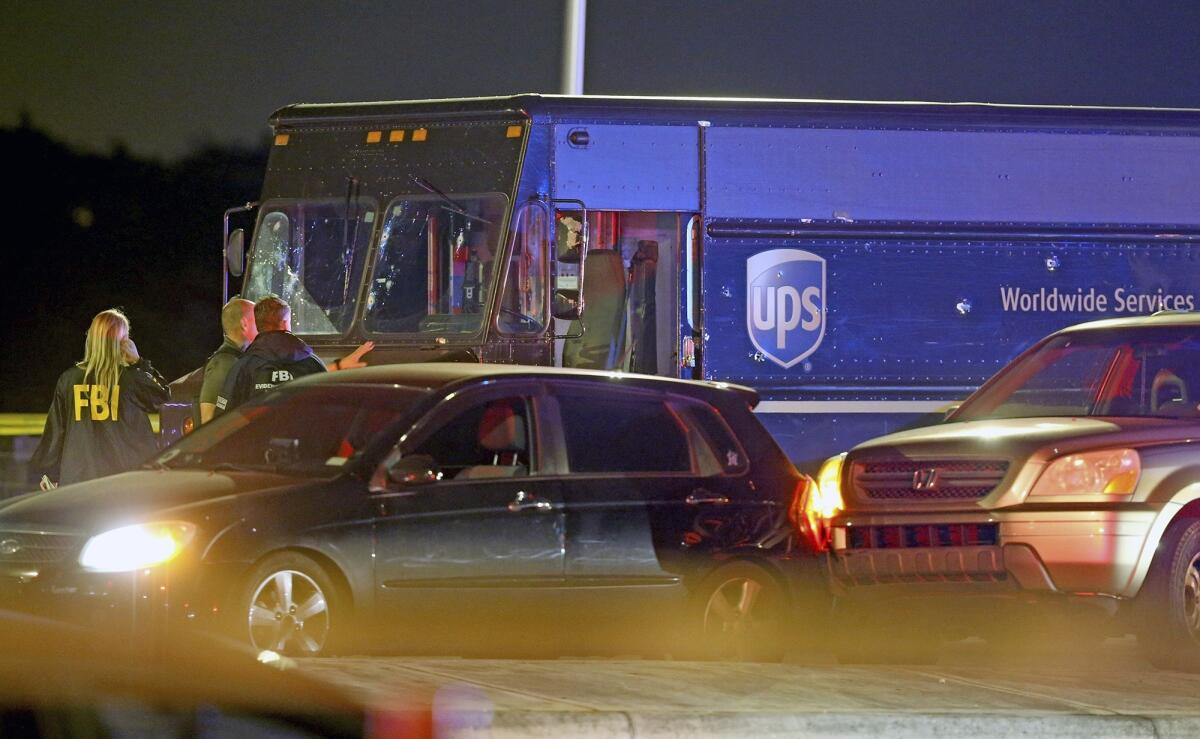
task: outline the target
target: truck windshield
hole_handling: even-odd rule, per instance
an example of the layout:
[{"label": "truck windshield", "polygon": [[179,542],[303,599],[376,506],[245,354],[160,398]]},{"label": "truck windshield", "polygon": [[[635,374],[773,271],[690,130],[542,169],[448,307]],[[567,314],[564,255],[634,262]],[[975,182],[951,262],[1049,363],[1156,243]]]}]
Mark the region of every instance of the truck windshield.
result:
[{"label": "truck windshield", "polygon": [[311,335],[345,333],[353,319],[361,277],[377,214],[377,203],[361,198],[310,201],[268,202],[263,208],[251,253],[243,296],[252,301],[273,293],[287,300],[292,310],[292,329],[295,333]]},{"label": "truck windshield", "polygon": [[498,193],[472,195],[439,195],[403,196],[392,201],[385,210],[377,255],[370,278],[365,313],[365,329],[373,334],[473,334],[481,328],[496,270],[507,197]]},{"label": "truck windshield", "polygon": [[954,416],[955,421],[1025,417],[1066,416],[1148,416],[1187,418],[1200,417],[1200,327],[1165,327],[1161,326],[1087,331],[1056,336],[1005,368],[995,381],[970,398]]}]

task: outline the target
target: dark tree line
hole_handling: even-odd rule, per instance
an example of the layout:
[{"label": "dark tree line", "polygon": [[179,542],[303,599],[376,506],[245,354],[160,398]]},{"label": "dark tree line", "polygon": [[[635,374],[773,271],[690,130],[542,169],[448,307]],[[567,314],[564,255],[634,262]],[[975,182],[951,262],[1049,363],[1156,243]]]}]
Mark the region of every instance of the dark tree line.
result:
[{"label": "dark tree line", "polygon": [[25,123],[16,128],[0,129],[0,156],[9,182],[8,215],[4,222],[4,351],[0,353],[0,412],[44,411],[49,405],[54,383],[61,371],[82,357],[84,334],[93,315],[108,307],[122,307],[130,318],[138,349],[170,380],[200,365],[221,340],[218,319],[221,297],[221,216],[225,209],[257,198],[266,161],[265,151],[202,147],[179,162],[164,164],[132,157],[118,145],[109,156],[79,153]]}]

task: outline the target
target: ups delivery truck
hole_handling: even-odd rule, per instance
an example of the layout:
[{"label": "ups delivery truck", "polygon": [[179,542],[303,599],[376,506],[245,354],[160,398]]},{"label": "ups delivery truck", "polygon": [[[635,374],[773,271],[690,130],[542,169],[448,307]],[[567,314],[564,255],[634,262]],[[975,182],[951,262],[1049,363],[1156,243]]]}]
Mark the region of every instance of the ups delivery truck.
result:
[{"label": "ups delivery truck", "polygon": [[1195,309],[1200,285],[1200,111],[912,103],[524,95],[492,98],[288,106],[273,114],[273,141],[261,199],[243,217],[251,231],[228,233],[225,264],[247,299],[276,294],[291,302],[294,330],[329,360],[374,339],[371,364],[436,360],[558,365],[743,383],[759,390],[762,419],[802,469],[863,440],[927,419],[963,397],[1036,338],[1086,319]]}]

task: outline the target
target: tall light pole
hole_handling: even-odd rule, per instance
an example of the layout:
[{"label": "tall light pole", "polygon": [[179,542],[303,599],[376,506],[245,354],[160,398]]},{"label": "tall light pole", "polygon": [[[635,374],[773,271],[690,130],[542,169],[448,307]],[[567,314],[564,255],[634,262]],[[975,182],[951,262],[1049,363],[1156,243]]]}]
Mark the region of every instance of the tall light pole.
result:
[{"label": "tall light pole", "polygon": [[561,93],[569,95],[582,95],[584,88],[584,64],[587,0],[564,0],[563,55]]}]

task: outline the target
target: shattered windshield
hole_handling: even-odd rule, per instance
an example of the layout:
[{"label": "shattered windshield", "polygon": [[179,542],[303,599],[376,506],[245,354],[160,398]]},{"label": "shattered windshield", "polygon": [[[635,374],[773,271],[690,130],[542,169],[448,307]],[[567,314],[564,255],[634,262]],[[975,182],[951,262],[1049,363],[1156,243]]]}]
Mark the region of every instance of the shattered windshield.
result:
[{"label": "shattered windshield", "polygon": [[288,301],[292,310],[292,330],[298,334],[341,334],[349,328],[354,316],[360,281],[377,214],[377,203],[363,198],[275,202],[264,206],[251,253],[243,296],[252,301],[273,293]]},{"label": "shattered windshield", "polygon": [[493,279],[508,198],[500,193],[478,195],[438,194],[400,197],[385,209],[378,251],[370,281],[365,312],[365,326],[368,332],[388,334],[404,333],[471,334],[481,328]]},{"label": "shattered windshield", "polygon": [[957,421],[1044,416],[1121,416],[1200,417],[1200,327],[1146,327],[1078,332],[1056,336],[1005,369],[1000,377],[968,401],[953,418]]}]

